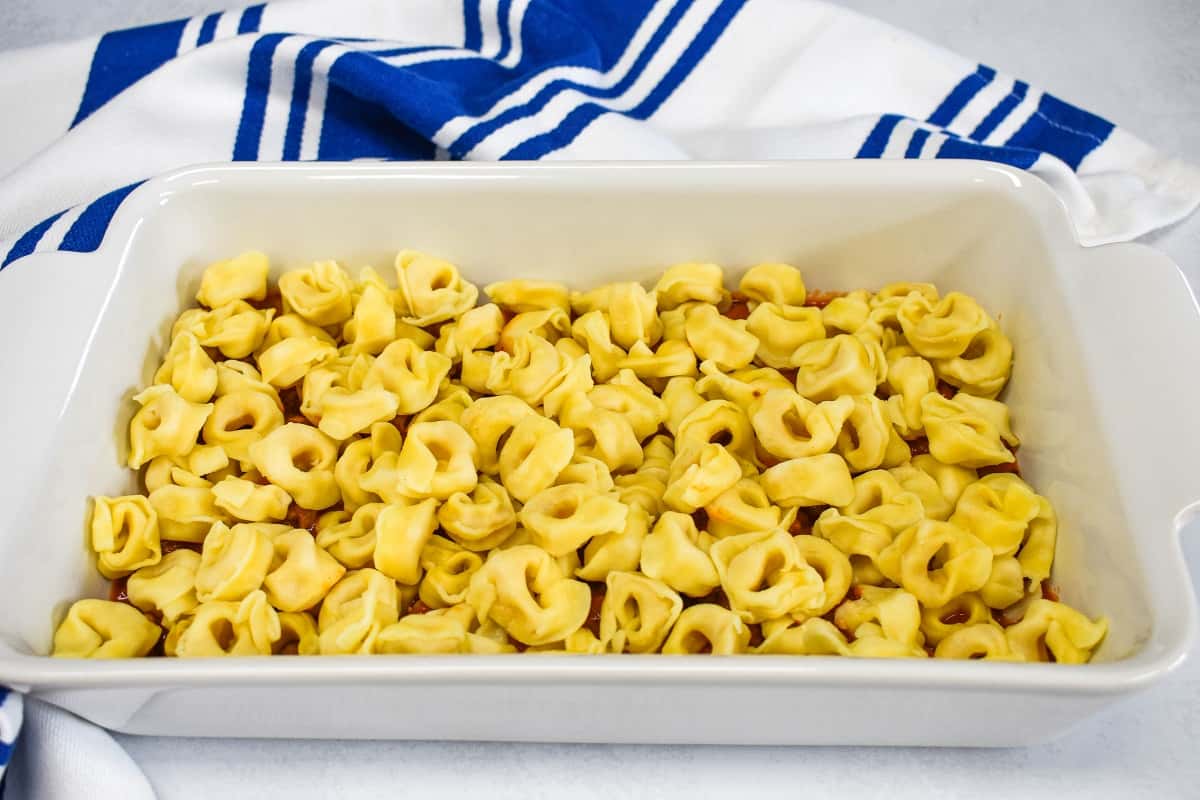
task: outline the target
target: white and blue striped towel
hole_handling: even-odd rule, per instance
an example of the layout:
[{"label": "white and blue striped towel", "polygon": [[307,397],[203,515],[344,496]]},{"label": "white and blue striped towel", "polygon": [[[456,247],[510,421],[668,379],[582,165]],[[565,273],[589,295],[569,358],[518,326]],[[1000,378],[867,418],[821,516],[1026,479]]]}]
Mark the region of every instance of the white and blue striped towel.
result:
[{"label": "white and blue striped towel", "polygon": [[[0,267],[34,252],[96,250],[117,207],[134,187],[155,174],[189,163],[233,160],[982,158],[1031,170],[1050,182],[1064,198],[1085,244],[1130,239],[1183,218],[1200,203],[1200,171],[1162,155],[1106,120],[1006,75],[846,10],[804,0],[422,0],[342,0],[336,3],[310,1],[263,5],[105,34],[95,39],[0,54],[0,103],[19,112],[0,131]],[[0,710],[0,763],[6,757],[20,718],[19,698],[11,694]]]}]

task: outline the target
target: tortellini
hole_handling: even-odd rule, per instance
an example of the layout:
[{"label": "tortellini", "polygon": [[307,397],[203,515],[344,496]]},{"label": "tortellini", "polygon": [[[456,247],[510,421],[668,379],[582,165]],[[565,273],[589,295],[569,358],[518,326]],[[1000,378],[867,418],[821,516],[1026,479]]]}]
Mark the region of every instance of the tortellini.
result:
[{"label": "tortellini", "polygon": [[158,641],[161,629],[131,605],[96,599],[84,599],[75,602],[55,632],[52,655],[71,658],[115,658],[144,656],[150,652]]},{"label": "tortellini", "polygon": [[797,369],[796,388],[799,394],[812,401],[832,400],[845,395],[857,395],[874,394],[877,383],[876,367],[872,362],[871,355],[861,339],[848,334],[840,334],[830,338],[811,341],[800,346],[792,355],[792,362]]},{"label": "tortellini", "polygon": [[71,605],[54,636],[53,655],[69,657],[188,657],[347,654],[743,654],[1085,663],[1101,646],[1109,623],[1060,602],[1050,581],[1060,522],[1052,504],[1021,475],[1018,437],[1003,392],[1013,372],[1013,342],[972,296],[913,281],[842,292],[810,291],[799,268],[784,263],[756,263],[730,288],[719,263],[672,264],[656,281],[627,281],[586,288],[516,277],[478,289],[448,260],[410,250],[396,255],[394,284],[377,269],[318,260],[284,272],[273,287],[267,255],[251,250],[203,271],[192,307],[175,321],[150,385],[135,395],[126,462],[140,472],[141,493],[94,498],[87,537],[114,600],[85,599]]},{"label": "tortellini", "polygon": [[213,486],[211,490],[214,504],[222,510],[237,519],[250,522],[260,522],[284,519],[292,501],[291,497],[284,489],[271,484],[263,485],[241,478],[229,476]]},{"label": "tortellini", "polygon": [[269,604],[262,590],[255,590],[239,601],[214,601],[201,603],[192,615],[186,617],[173,627],[165,640],[164,647],[166,654],[179,657],[198,657],[272,655],[276,642],[283,638],[279,613]]},{"label": "tortellini", "polygon": [[219,395],[214,401],[212,411],[203,425],[203,440],[206,444],[221,446],[230,458],[243,462],[251,461],[250,447],[285,424],[284,416],[277,397],[272,393],[249,388],[243,389],[239,388]]},{"label": "tortellini", "polygon": [[1015,437],[997,424],[1007,422],[1002,418],[998,419],[988,412],[991,408],[979,408],[960,394],[949,400],[935,392],[924,396],[921,402],[923,423],[928,440],[930,453],[941,462],[971,468],[976,468],[1012,462],[1013,454],[1007,445],[1016,444]]},{"label": "tortellini", "polygon": [[271,565],[274,552],[272,538],[265,527],[250,523],[236,525],[231,529],[217,522],[205,540],[200,562],[195,578],[197,597],[201,602],[240,600],[261,587]]},{"label": "tortellini", "polygon": [[797,548],[792,536],[785,531],[778,529],[771,531],[744,533],[725,538],[711,545],[710,554],[731,609],[749,624],[796,614],[807,616],[825,604],[824,581],[818,572],[807,564]]},{"label": "tortellini", "polygon": [[105,577],[112,578],[123,576],[139,568],[158,563],[161,557],[157,512],[146,497],[135,495],[114,498],[97,496],[94,500],[90,529],[92,549],[98,554],[98,568]]},{"label": "tortellini", "polygon": [[1107,632],[1107,620],[1103,617],[1095,621],[1089,620],[1084,614],[1061,603],[1043,599],[1035,599],[1026,611],[1022,619],[1004,632],[1007,643],[1014,656],[1026,661],[1053,660],[1060,663],[1085,663]]},{"label": "tortellini", "polygon": [[309,531],[293,529],[273,537],[273,555],[262,585],[271,604],[280,611],[289,612],[303,611],[316,606],[345,573],[345,568],[323,549],[318,546]]},{"label": "tortellini", "polygon": [[211,309],[221,307],[238,300],[251,301],[261,301],[266,297],[269,262],[267,256],[257,251],[248,251],[228,260],[216,262],[208,266],[204,271],[196,299],[202,305]]},{"label": "tortellini", "polygon": [[751,638],[751,631],[737,614],[717,604],[703,603],[688,607],[681,613],[662,648],[663,654],[700,654],[729,655],[746,652]]},{"label": "tortellini", "polygon": [[223,356],[230,359],[242,359],[259,349],[267,334],[275,313],[274,309],[259,310],[243,300],[234,300],[209,310],[193,309],[183,312],[173,326],[172,337],[177,337],[185,332],[192,333],[203,347],[218,349]]},{"label": "tortellini", "polygon": [[[970,533],[950,523],[925,520],[899,534],[879,556],[880,569],[888,579],[908,590],[925,606],[942,607],[960,594],[978,590],[986,584],[992,569],[992,554],[987,545]],[[931,570],[929,565],[936,562],[937,566]]]},{"label": "tortellini", "polygon": [[1037,584],[1048,578],[1056,541],[1057,521],[1053,508],[1045,498],[1038,495],[1019,477],[1012,474],[999,473],[986,476],[967,486],[960,496],[950,522],[972,532],[988,546],[995,557],[1016,556],[1022,576]]},{"label": "tortellini", "polygon": [[693,597],[701,597],[708,594],[720,585],[720,576],[710,554],[714,539],[706,532],[699,530],[690,515],[672,511],[663,513],[643,541],[640,567],[644,574],[665,583],[677,592]]},{"label": "tortellini", "polygon": [[516,529],[517,515],[511,498],[504,486],[486,477],[481,477],[479,483],[469,492],[458,492],[450,496],[437,510],[438,523],[447,536],[461,546],[471,551],[485,551],[493,548],[504,542]]},{"label": "tortellini", "polygon": [[480,622],[491,620],[504,629],[511,637],[525,645],[542,645],[564,639],[582,626],[590,610],[591,593],[587,585],[566,575],[546,551],[532,545],[521,545],[510,549],[495,551],[471,579],[466,601],[476,610]]},{"label": "tortellini", "polygon": [[613,497],[603,494],[585,485],[576,483],[551,487],[530,498],[518,514],[518,518],[530,533],[532,541],[551,555],[558,557],[579,549],[595,537],[623,531],[629,508]]},{"label": "tortellini", "polygon": [[224,512],[216,505],[216,496],[210,488],[205,486],[187,486],[165,485],[150,492],[149,501],[158,517],[159,538],[180,541],[203,542],[214,523],[225,521]]},{"label": "tortellini", "polygon": [[304,508],[318,510],[326,508],[339,501],[340,494],[333,472],[337,454],[336,445],[330,438],[314,428],[297,423],[288,423],[272,432],[249,448],[250,459],[256,469],[271,482],[287,491],[298,505]]},{"label": "tortellini", "polygon": [[402,312],[401,321],[422,327],[454,318],[475,306],[478,290],[474,285],[462,279],[456,266],[444,260],[412,251],[403,251],[395,258],[395,268],[398,278],[398,304]]},{"label": "tortellini", "polygon": [[422,570],[421,555],[437,526],[436,513],[437,501],[431,498],[406,504],[389,504],[380,511],[375,522],[375,545],[373,561],[376,570],[402,584],[416,585],[421,578]]},{"label": "tortellini", "polygon": [[200,431],[214,408],[213,404],[190,402],[176,392],[173,386],[156,384],[136,395],[134,399],[141,407],[130,422],[130,447],[128,463],[134,470],[158,456],[182,457],[188,455],[195,445]]},{"label": "tortellini", "polygon": [[178,395],[186,401],[194,403],[207,403],[212,397],[217,388],[218,376],[216,365],[204,350],[193,333],[184,331],[174,338],[162,365],[154,375],[155,383],[171,385]]},{"label": "tortellini", "polygon": [[341,654],[370,653],[381,631],[399,619],[400,611],[400,592],[395,581],[373,569],[365,568],[346,573],[324,597],[318,617],[319,645],[321,654]]},{"label": "tortellini", "polygon": [[165,555],[157,564],[141,568],[128,577],[127,585],[127,595],[131,604],[146,613],[159,616],[165,626],[170,627],[182,617],[192,612],[198,604],[195,586],[195,578],[201,562],[201,555],[187,549],[179,549]]},{"label": "tortellini", "polygon": [[605,583],[606,590],[600,616],[600,639],[611,652],[649,653],[659,650],[683,609],[683,602],[679,595],[664,583],[634,572],[614,571],[607,576]]},{"label": "tortellini", "polygon": [[567,313],[570,309],[568,286],[557,282],[518,279],[494,283],[485,287],[484,291],[495,304],[515,313],[552,309],[560,309]]},{"label": "tortellini", "polygon": [[389,344],[372,364],[364,380],[364,388],[381,388],[389,391],[396,399],[396,408],[392,415],[399,414],[411,415],[427,407],[434,401],[441,383],[451,369],[452,363],[449,358],[437,352],[424,351],[410,339],[400,339]]},{"label": "tortellini", "polygon": [[285,273],[279,280],[279,289],[287,307],[312,324],[321,327],[332,325],[346,321],[353,313],[352,283],[350,277],[335,261],[317,262],[306,268]]},{"label": "tortellini", "polygon": [[807,289],[800,270],[791,265],[780,263],[762,263],[748,269],[742,277],[739,286],[740,291],[748,298],[759,303],[774,303],[785,306],[803,306],[807,298]]}]

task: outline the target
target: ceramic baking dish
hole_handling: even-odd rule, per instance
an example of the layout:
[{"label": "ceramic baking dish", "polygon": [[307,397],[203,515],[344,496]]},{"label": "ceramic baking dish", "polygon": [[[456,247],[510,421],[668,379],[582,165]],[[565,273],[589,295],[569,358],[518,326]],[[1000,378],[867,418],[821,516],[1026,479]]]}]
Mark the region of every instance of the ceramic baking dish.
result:
[{"label": "ceramic baking dish", "polygon": [[[0,272],[0,444],[0,680],[118,731],[160,735],[472,739],[628,742],[1009,745],[1048,740],[1090,713],[1161,678],[1181,661],[1195,636],[1195,600],[1177,536],[1200,494],[1200,418],[1189,407],[1200,394],[1200,317],[1180,271],[1161,254],[1136,244],[1081,248],[1061,204],[1041,181],[1017,170],[975,162],[809,162],[760,164],[350,165],[237,165],[186,169],[146,183],[125,201],[95,254],[37,254]],[[1084,666],[785,657],[540,656],[448,657],[388,656],[86,662],[46,658],[52,628],[73,599],[107,592],[84,543],[88,495],[135,491],[133,476],[121,466],[132,395],[160,358],[173,317],[192,300],[203,265],[246,249],[264,249],[278,270],[320,257],[390,268],[393,251],[407,246],[446,256],[479,285],[512,276],[552,278],[580,287],[611,280],[650,279],[671,262],[702,259],[727,265],[729,278],[761,259],[800,265],[810,286],[838,290],[916,279],[974,294],[1001,319],[1017,351],[1008,397],[1022,438],[1022,468],[1059,509],[1060,533],[1054,578],[1065,600],[1092,615],[1108,614],[1112,630],[1093,664]]]}]

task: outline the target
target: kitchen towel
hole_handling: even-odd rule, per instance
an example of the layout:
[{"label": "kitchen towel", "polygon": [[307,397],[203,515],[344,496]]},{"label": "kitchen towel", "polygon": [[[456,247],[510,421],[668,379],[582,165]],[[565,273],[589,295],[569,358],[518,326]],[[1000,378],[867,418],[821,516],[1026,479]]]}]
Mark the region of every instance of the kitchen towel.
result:
[{"label": "kitchen towel", "polygon": [[[1086,245],[1126,240],[1180,220],[1200,203],[1200,171],[1160,153],[1110,122],[1028,84],[873,20],[829,4],[797,0],[350,0],[336,2],[277,2],[109,33],[99,37],[0,54],[0,97],[10,111],[0,136],[0,267],[31,253],[55,250],[88,251],[98,248],[114,212],[129,192],[148,177],[186,164],[232,160],[471,159],[594,159],[979,158],[1030,170],[1051,184],[1068,207],[1080,238]],[[84,769],[116,744],[106,734],[42,704],[31,703],[14,785],[47,787],[46,780],[71,780],[71,764]],[[21,722],[21,697],[9,692],[0,702],[0,770]],[[117,790],[131,797],[128,779]]]}]

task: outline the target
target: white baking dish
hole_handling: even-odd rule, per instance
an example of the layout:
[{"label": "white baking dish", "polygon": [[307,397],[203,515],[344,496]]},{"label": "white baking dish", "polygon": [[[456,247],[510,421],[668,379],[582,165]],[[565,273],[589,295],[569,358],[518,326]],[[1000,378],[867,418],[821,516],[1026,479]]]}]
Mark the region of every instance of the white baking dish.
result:
[{"label": "white baking dish", "polygon": [[[1009,745],[1047,740],[1097,709],[1160,678],[1181,661],[1193,641],[1197,610],[1176,537],[1200,493],[1200,475],[1191,466],[1200,447],[1200,416],[1189,408],[1200,391],[1200,317],[1182,275],[1166,257],[1139,245],[1081,248],[1060,203],[1040,180],[1015,170],[973,162],[809,162],[758,164],[367,165],[227,166],[192,168],[146,183],[124,202],[98,252],[31,256],[0,272],[0,444],[0,680],[118,731],[162,735],[481,739],[632,742]],[[1066,602],[1111,619],[1111,631],[1094,664],[1080,666],[782,657],[539,656],[413,657],[402,656],[85,662],[45,658],[53,625],[74,598],[106,592],[85,546],[86,497],[135,490],[133,476],[121,466],[132,395],[161,356],[170,321],[193,297],[203,265],[248,248],[263,249],[279,269],[321,257],[385,267],[402,246],[450,257],[479,285],[510,276],[555,278],[580,286],[619,279],[649,279],[673,261],[711,259],[736,271],[761,259],[801,265],[811,286],[830,289],[870,287],[905,278],[971,292],[1001,318],[1017,349],[1010,393],[1026,476],[1053,500],[1062,521],[1054,578]]]}]

